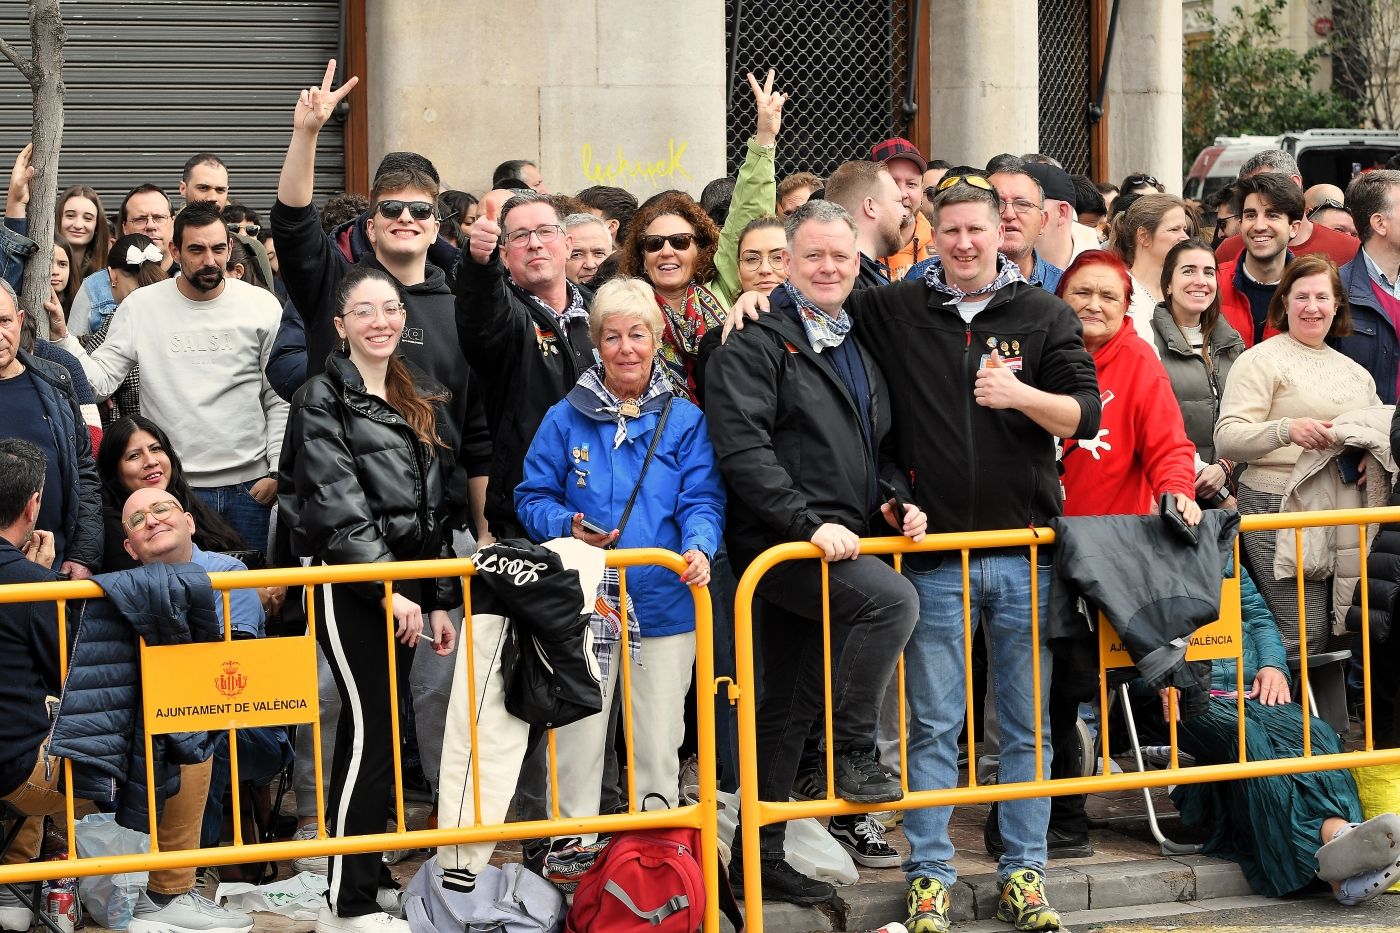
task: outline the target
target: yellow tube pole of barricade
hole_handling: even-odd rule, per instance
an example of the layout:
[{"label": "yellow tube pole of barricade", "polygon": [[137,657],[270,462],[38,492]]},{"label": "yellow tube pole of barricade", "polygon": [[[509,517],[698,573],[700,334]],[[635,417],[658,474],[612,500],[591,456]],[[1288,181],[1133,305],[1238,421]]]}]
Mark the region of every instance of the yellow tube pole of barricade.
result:
[{"label": "yellow tube pole of barricade", "polygon": [[[560,804],[558,790],[558,780],[556,734],[556,730],[551,728],[546,731],[548,752],[548,773],[551,804],[551,818],[556,821],[560,819]],[[631,805],[629,800],[629,812],[635,812]]]},{"label": "yellow tube pole of barricade", "polygon": [[1099,728],[1101,747],[1101,774],[1112,774],[1110,754],[1109,717],[1107,713],[1109,706],[1109,699],[1107,683],[1107,674],[1102,653],[1100,651],[1098,675],[1100,699],[1099,714]]},{"label": "yellow tube pole of barricade", "polygon": [[[627,778],[628,812],[636,812],[639,808],[636,793],[634,754],[634,723],[632,713],[632,676],[630,668],[630,638],[627,607],[626,567],[619,567],[619,608],[621,635],[620,650],[613,663],[621,666],[618,675],[623,689],[622,704]],[[600,714],[606,717],[611,713],[605,708]]]},{"label": "yellow tube pole of barricade", "polygon": [[[1237,735],[1238,757],[1241,764],[1247,763],[1245,695],[1244,678],[1244,645],[1241,637],[1236,666],[1236,675]],[[1235,580],[1241,580],[1243,571],[1240,559],[1240,539],[1237,534],[1233,546],[1234,570]]]},{"label": "yellow tube pole of barricade", "polygon": [[740,771],[739,792],[741,801],[736,846],[742,854],[743,883],[746,927],[753,931],[762,931],[763,925],[759,829],[758,769],[756,739],[756,686],[754,677],[753,608],[756,584],[763,573],[752,566],[741,577],[736,591],[734,624],[735,674],[740,684],[738,699],[739,767]]},{"label": "yellow tube pole of barricade", "polygon": [[973,680],[972,641],[972,630],[970,600],[970,550],[964,547],[960,552],[962,579],[964,655],[965,671],[965,729],[967,737],[968,755],[968,776],[969,786],[977,786],[977,759],[975,749],[975,694]]},{"label": "yellow tube pole of barricade", "polygon": [[[1033,712],[1035,724],[1035,781],[1045,780],[1044,765],[1043,733],[1045,725],[1042,720],[1042,710],[1045,706],[1042,697],[1042,676],[1040,650],[1041,644],[1040,635],[1038,575],[1038,545],[1032,544],[1030,548],[1031,615],[1032,668],[1033,690],[1036,705]],[[975,768],[975,764],[970,758],[969,765],[970,774]],[[971,745],[971,737],[969,733],[969,745]]]},{"label": "yellow tube pole of barricade", "polygon": [[[76,820],[71,759],[64,758],[61,765],[64,777],[65,811],[67,826],[67,859],[71,861],[77,859],[75,824]],[[68,663],[67,610],[67,600],[61,598],[56,601],[59,639],[59,684],[66,684]],[[47,756],[47,745],[44,752]]]},{"label": "yellow tube pole of barricade", "polygon": [[[907,712],[905,659],[902,652],[897,663],[897,686],[898,726],[897,726],[901,790],[904,795],[909,793],[908,775],[909,771],[907,749]],[[894,568],[897,573],[902,573],[902,554],[896,553],[894,557]]]},{"label": "yellow tube pole of barricade", "polygon": [[1364,730],[1364,747],[1366,751],[1373,751],[1371,688],[1371,669],[1370,664],[1371,654],[1369,634],[1369,610],[1367,556],[1367,525],[1358,525],[1359,538],[1360,574],[1358,586],[1360,591],[1361,613],[1361,635],[1363,678]]},{"label": "yellow tube pole of barricade", "polygon": [[[326,838],[324,787],[321,726],[320,694],[318,688],[316,716],[312,720],[313,744],[313,756],[315,783],[314,789],[318,839]],[[314,590],[317,584],[305,584],[303,597],[307,616],[307,636],[316,642],[316,616]]]},{"label": "yellow tube pole of barricade", "polygon": [[[230,779],[230,787],[234,846],[241,846],[245,843],[242,837],[241,797],[238,777],[239,773],[237,739],[237,729],[229,728],[228,733],[228,740]],[[220,593],[223,615],[223,639],[225,643],[232,643],[232,628],[231,595],[229,589],[223,588]]]},{"label": "yellow tube pole of barricade", "polygon": [[405,833],[403,794],[403,777],[401,757],[401,738],[398,705],[398,689],[396,655],[395,622],[392,607],[393,584],[386,580],[384,584],[384,605],[386,617],[388,680],[394,781],[395,787],[396,824],[398,833]]},{"label": "yellow tube pole of barricade", "polygon": [[[157,827],[158,818],[157,813],[156,784],[154,773],[154,759],[152,735],[148,729],[143,729],[143,735],[147,789],[148,820],[150,841],[149,850],[152,854],[159,852],[159,845]],[[138,658],[143,656],[148,647],[144,637],[138,637]]]},{"label": "yellow tube pole of barricade", "polygon": [[[701,863],[706,892],[704,928],[706,932],[719,930],[719,879],[717,871],[722,869],[718,853],[717,787],[716,756],[712,753],[698,754],[699,769],[698,801],[701,817]],[[691,585],[690,589],[695,607],[696,627],[696,669],[697,685],[715,684],[715,666],[712,605],[708,588]],[[716,728],[713,689],[704,690],[697,688],[697,748],[701,750],[716,750]]]},{"label": "yellow tube pole of barricade", "polygon": [[1169,767],[1174,770],[1179,767],[1178,750],[1178,731],[1177,727],[1178,717],[1178,690],[1173,687],[1167,687],[1169,738]]},{"label": "yellow tube pole of barricade", "polygon": [[474,826],[482,826],[480,787],[479,742],[476,702],[477,696],[474,643],[474,633],[470,589],[470,578],[464,575],[459,578],[462,584],[463,602],[463,624],[462,643],[458,644],[457,650],[465,652],[463,659],[466,671],[468,692],[468,726],[470,746],[468,765],[471,777]]},{"label": "yellow tube pole of barricade", "polygon": [[822,638],[823,662],[825,761],[826,781],[826,796],[829,800],[835,796],[834,781],[834,759],[833,736],[831,628],[829,596],[829,564],[824,560],[820,562],[821,574]]},{"label": "yellow tube pole of barricade", "polygon": [[1311,757],[1311,719],[1307,639],[1307,629],[1303,549],[1303,529],[1296,529],[1294,534],[1295,552],[1295,566],[1297,578],[1297,596],[1300,661],[1303,758]]}]

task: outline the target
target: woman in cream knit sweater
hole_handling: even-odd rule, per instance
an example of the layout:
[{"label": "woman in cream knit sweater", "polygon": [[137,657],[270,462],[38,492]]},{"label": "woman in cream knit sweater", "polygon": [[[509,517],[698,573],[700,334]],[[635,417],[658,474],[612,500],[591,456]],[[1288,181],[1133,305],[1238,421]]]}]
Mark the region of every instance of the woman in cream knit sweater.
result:
[{"label": "woman in cream knit sweater", "polygon": [[[1295,463],[1304,449],[1323,449],[1333,445],[1332,420],[1345,413],[1381,403],[1369,372],[1325,343],[1328,338],[1351,334],[1350,314],[1336,265],[1324,256],[1309,255],[1291,262],[1270,303],[1269,324],[1283,332],[1245,351],[1231,369],[1214,435],[1217,455],[1248,465],[1239,483],[1239,511],[1243,514],[1276,513]],[[1297,584],[1295,579],[1276,580],[1273,573],[1276,531],[1258,531],[1243,535],[1243,560],[1276,617],[1291,661],[1299,655]],[[1326,650],[1330,637],[1329,580],[1307,580],[1304,591],[1309,653]]]}]

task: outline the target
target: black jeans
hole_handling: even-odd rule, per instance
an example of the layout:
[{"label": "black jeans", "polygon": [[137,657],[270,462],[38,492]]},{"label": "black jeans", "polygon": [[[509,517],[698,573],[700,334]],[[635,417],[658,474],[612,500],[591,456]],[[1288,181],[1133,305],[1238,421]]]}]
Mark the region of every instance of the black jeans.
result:
[{"label": "black jeans", "polygon": [[[796,776],[803,745],[812,725],[824,715],[820,564],[806,559],[782,565],[767,574],[758,587],[760,617],[758,646],[763,662],[763,684],[756,717],[760,799],[786,802]],[[913,585],[878,557],[862,556],[856,559],[829,563],[832,629],[844,628],[845,641],[833,675],[833,752],[838,753],[874,748],[878,715],[884,691],[918,618],[918,600]],[[785,824],[773,824],[761,830],[761,851],[764,858],[782,858]]]}]

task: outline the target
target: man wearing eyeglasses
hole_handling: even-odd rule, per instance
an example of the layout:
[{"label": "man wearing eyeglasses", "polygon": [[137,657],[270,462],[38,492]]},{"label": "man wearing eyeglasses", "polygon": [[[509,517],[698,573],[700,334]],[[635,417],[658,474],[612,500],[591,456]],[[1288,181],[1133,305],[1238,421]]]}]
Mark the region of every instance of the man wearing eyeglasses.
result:
[{"label": "man wearing eyeglasses", "polygon": [[1053,293],[1058,286],[1063,269],[1043,259],[1036,248],[1047,220],[1046,198],[1040,183],[1027,166],[997,172],[988,178],[1000,198],[1000,217],[1003,230],[1003,242],[999,252],[1015,263],[1027,282]]},{"label": "man wearing eyeglasses", "polygon": [[[153,184],[143,184],[130,189],[119,208],[120,234],[145,234],[162,254],[161,266],[172,277],[179,271],[169,245],[173,228],[173,212],[169,198],[161,188]],[[112,291],[110,273],[104,267],[88,276],[75,296],[66,323],[68,333],[82,335],[98,331],[116,309],[117,303]]]},{"label": "man wearing eyeglasses", "polygon": [[[449,423],[443,426],[443,440],[457,460],[448,492],[456,528],[472,527],[480,544],[487,532],[481,512],[491,447],[475,378],[460,352],[453,302],[446,272],[429,261],[429,251],[437,239],[440,225],[436,212],[438,182],[430,162],[421,156],[406,153],[391,161],[386,157],[372,183],[366,232],[372,251],[360,257],[359,263],[384,270],[398,283],[407,311],[399,347],[400,354],[450,391]],[[336,107],[359,82],[354,76],[332,91],[336,62],[330,61],[321,86],[302,89],[294,111],[294,129],[279,180],[277,198],[269,217],[283,282],[304,323],[308,376],[319,374],[339,342],[334,326],[337,287],[353,263],[323,234],[313,196],[317,137]]]}]

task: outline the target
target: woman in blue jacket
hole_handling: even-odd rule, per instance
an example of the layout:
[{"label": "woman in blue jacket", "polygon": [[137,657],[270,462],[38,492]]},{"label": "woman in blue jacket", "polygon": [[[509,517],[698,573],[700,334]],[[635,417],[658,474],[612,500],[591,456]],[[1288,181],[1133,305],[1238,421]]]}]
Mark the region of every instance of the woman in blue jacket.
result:
[{"label": "woman in blue jacket", "polygon": [[[601,361],[585,372],[568,395],[549,410],[526,455],[523,478],[514,495],[519,518],[534,542],[570,535],[597,547],[659,547],[682,553],[688,566],[681,578],[661,567],[634,568],[627,572],[628,608],[619,606],[617,571],[606,573],[590,621],[603,689],[603,711],[609,710],[619,677],[617,659],[623,623],[629,630],[635,784],[639,807],[652,794],[675,806],[679,767],[677,751],[684,734],[684,704],[695,656],[694,609],[687,585],[708,585],[711,561],[722,540],[724,492],[701,410],[673,392],[655,356],[664,323],[650,287],[638,279],[618,279],[599,289],[590,316],[590,331]],[[556,732],[560,813],[567,817],[597,814],[608,717],[605,711]],[[546,877],[570,885],[596,856],[596,839],[570,837],[555,841],[545,863]]]}]

